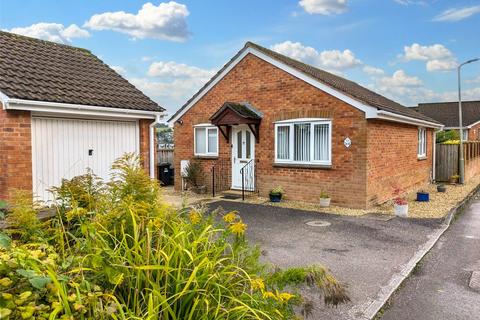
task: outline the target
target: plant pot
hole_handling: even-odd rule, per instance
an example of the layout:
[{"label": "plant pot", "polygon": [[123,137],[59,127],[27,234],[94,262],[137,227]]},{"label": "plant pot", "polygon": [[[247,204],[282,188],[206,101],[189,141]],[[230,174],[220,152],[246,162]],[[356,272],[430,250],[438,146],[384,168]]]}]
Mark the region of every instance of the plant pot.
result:
[{"label": "plant pot", "polygon": [[394,204],[394,211],[396,216],[401,217],[407,217],[408,215],[408,204],[402,205]]},{"label": "plant pot", "polygon": [[191,189],[194,193],[201,194],[205,194],[206,192],[206,187],[204,184],[203,186],[199,186],[193,187]]},{"label": "plant pot", "polygon": [[437,191],[440,192],[446,192],[446,187],[443,185],[438,185],[437,187]]},{"label": "plant pot", "polygon": [[280,202],[282,198],[282,194],[270,194],[272,193],[269,194],[270,202]]},{"label": "plant pot", "polygon": [[429,193],[427,192],[417,192],[417,194],[416,201],[423,202],[428,202],[429,200]]},{"label": "plant pot", "polygon": [[331,198],[320,198],[320,207],[328,207],[330,206]]},{"label": "plant pot", "polygon": [[455,185],[457,183],[457,179],[456,178],[454,179],[450,178],[449,181],[449,182],[451,185]]}]

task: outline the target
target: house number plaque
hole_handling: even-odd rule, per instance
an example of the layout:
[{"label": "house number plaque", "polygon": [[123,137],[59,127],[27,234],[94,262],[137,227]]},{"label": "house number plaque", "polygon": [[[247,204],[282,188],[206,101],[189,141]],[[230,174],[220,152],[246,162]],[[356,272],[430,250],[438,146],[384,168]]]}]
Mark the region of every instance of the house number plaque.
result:
[{"label": "house number plaque", "polygon": [[348,148],[351,146],[351,139],[348,137],[347,136],[344,140],[344,145],[347,149]]}]

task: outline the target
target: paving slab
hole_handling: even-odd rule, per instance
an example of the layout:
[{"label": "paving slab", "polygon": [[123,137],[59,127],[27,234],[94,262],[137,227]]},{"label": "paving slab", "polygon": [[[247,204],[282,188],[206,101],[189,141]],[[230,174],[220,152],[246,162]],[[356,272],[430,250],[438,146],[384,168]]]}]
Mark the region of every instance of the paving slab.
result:
[{"label": "paving slab", "polygon": [[[243,219],[248,224],[247,237],[251,242],[259,245],[265,254],[264,259],[280,267],[306,266],[314,264],[320,264],[328,267],[339,280],[347,285],[352,301],[336,308],[326,306],[315,296],[315,306],[311,319],[363,319],[367,310],[381,293],[384,288],[389,288],[404,267],[441,226],[443,220],[431,219],[376,219],[325,214],[293,209],[225,201],[220,201],[209,204],[211,209],[222,207],[225,211],[238,210]],[[306,224],[318,220],[323,223]],[[398,282],[404,280],[399,277]]]}]

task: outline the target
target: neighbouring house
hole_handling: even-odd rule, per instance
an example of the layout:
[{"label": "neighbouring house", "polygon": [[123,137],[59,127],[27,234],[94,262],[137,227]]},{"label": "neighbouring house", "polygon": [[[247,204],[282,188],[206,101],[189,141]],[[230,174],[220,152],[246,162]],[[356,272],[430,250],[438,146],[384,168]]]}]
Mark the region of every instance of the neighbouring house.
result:
[{"label": "neighbouring house", "polygon": [[32,190],[41,200],[50,200],[52,195],[46,190],[60,183],[62,178],[69,178],[86,172],[86,168],[91,168],[96,175],[108,179],[111,163],[126,152],[135,152],[141,154],[143,166],[154,177],[154,160],[155,150],[153,124],[158,122],[164,110],[100,60],[88,50],[26,37],[0,31],[0,99],[2,106],[0,110],[0,198],[7,199],[12,189]]},{"label": "neighbouring house", "polygon": [[[431,118],[436,120],[444,125],[443,130],[459,130],[459,103],[457,102],[420,103],[415,109],[421,113]],[[463,139],[464,140],[480,140],[480,101],[464,101],[462,104]]]},{"label": "neighbouring house", "polygon": [[255,173],[245,177],[250,181],[243,181],[243,185],[258,191],[262,195],[267,195],[271,189],[279,185],[283,187],[288,199],[317,202],[322,190],[327,191],[336,205],[363,208],[392,199],[392,190],[397,187],[408,190],[427,183],[431,180],[434,163],[433,152],[434,130],[440,129],[442,125],[433,119],[388,99],[353,82],[282,55],[253,43],[248,42],[221,70],[170,118],[170,123],[174,123],[175,163],[175,187],[179,190],[182,186],[180,166],[182,160],[195,160],[201,162],[204,168],[206,187],[212,189],[211,170],[213,166],[228,166],[229,188],[242,189],[242,168]]}]

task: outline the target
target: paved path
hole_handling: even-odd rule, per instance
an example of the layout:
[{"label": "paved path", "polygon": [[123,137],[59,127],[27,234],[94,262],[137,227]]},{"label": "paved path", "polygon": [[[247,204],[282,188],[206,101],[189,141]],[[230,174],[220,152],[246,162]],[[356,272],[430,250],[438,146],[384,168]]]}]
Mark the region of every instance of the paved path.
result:
[{"label": "paved path", "polygon": [[[309,293],[305,296],[317,302],[311,319],[358,319],[364,317],[364,312],[377,297],[382,288],[388,284],[394,274],[398,273],[417,251],[440,226],[439,220],[421,220],[393,218],[386,220],[381,217],[351,217],[318,213],[285,208],[223,201],[209,204],[212,209],[220,206],[227,210],[238,210],[248,226],[247,235],[250,241],[259,245],[264,254],[263,259],[281,267],[304,266],[319,264],[327,266],[339,280],[347,284],[352,302],[342,305],[337,308],[326,307],[323,303],[318,303],[318,292]],[[321,220],[330,224],[325,227],[316,227],[305,224],[313,220]]]},{"label": "paved path", "polygon": [[439,240],[429,253],[425,256],[420,265],[394,296],[390,306],[383,315],[382,320],[431,320],[480,319],[480,292],[476,292],[468,287],[472,271],[480,269],[480,200],[475,200],[469,208],[453,222],[451,226]]}]

